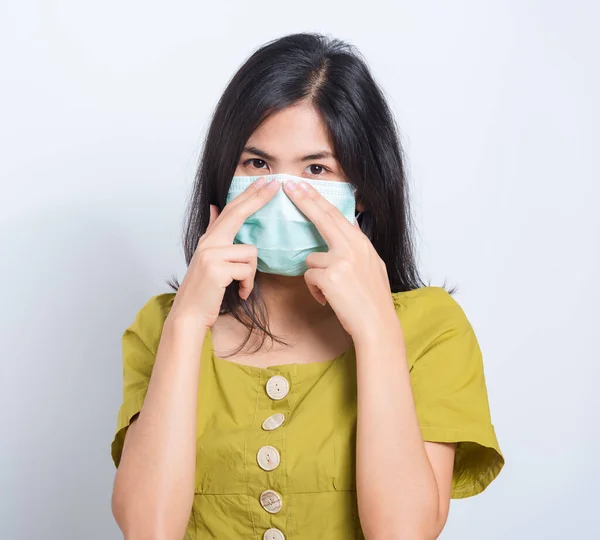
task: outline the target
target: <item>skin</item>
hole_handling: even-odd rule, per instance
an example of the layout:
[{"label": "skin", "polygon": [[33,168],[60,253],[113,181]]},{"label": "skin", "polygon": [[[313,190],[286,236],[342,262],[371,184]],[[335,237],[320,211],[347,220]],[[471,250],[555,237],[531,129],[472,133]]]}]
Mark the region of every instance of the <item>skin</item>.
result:
[{"label": "skin", "polygon": [[[228,358],[232,361],[263,367],[294,362],[327,360],[341,354],[352,341],[356,349],[358,392],[357,431],[357,495],[361,524],[367,539],[435,539],[440,535],[448,516],[455,445],[422,441],[411,387],[402,329],[395,312],[384,263],[359,227],[348,222],[340,212],[307,183],[286,183],[283,188],[289,197],[316,226],[330,248],[327,253],[312,253],[306,259],[309,270],[302,276],[287,277],[256,272],[256,247],[233,244],[233,239],[245,219],[274,196],[280,184],[256,182],[221,211],[212,206],[210,224],[196,250],[164,326],[146,398],[140,414],[128,430],[113,492],[113,514],[127,539],[182,539],[193,503],[196,450],[196,416],[200,353],[206,332],[210,327],[217,356],[238,347],[248,331],[231,316],[218,314],[225,289],[233,279],[240,280],[240,297],[247,298],[257,280],[266,303],[272,331],[293,345],[288,347],[267,342],[261,351]],[[285,172],[299,177],[347,181],[334,156],[305,160],[299,158],[324,151],[333,153],[327,132],[317,112],[309,104],[300,104],[273,115],[251,135],[234,174],[255,175]]]}]

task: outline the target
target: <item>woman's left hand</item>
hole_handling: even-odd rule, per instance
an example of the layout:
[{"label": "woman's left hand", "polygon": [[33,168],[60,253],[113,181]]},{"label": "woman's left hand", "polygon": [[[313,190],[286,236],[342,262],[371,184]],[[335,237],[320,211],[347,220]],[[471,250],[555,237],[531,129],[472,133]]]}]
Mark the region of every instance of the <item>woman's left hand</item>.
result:
[{"label": "woman's left hand", "polygon": [[284,191],[305,216],[312,221],[328,246],[329,252],[312,252],[306,258],[307,270],[304,277],[312,296],[323,305],[328,302],[345,329],[354,339],[368,339],[390,325],[398,323],[392,299],[386,267],[368,238],[361,230],[357,222],[351,224],[338,208],[327,200],[307,182],[300,182],[294,185],[289,181],[284,184]]}]

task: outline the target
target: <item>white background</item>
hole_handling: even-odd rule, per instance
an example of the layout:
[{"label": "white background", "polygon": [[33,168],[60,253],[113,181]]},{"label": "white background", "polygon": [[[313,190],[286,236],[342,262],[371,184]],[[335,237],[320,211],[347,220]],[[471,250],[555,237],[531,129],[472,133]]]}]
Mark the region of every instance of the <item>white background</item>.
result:
[{"label": "white background", "polygon": [[493,421],[507,464],[496,481],[480,496],[453,502],[443,540],[600,538],[597,512],[600,455],[598,369],[600,245],[599,196],[599,3],[591,1],[315,2],[151,2],[3,1],[0,5],[0,214],[1,476],[0,539],[107,540],[121,538],[109,509],[114,470],[109,450],[121,397],[121,334],[148,297],[168,290],[163,281],[175,272],[181,279],[185,271],[180,236],[184,207],[209,117],[227,81],[251,52],[263,42],[296,31],[320,31],[353,42],[363,53],[388,97],[402,131],[412,185],[422,271],[435,284],[459,285],[458,299],[473,324],[483,351]]}]

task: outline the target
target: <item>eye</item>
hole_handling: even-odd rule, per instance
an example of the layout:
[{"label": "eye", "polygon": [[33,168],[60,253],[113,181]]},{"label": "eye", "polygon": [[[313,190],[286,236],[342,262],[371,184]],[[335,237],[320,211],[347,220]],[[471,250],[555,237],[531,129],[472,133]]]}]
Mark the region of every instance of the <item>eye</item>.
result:
[{"label": "eye", "polygon": [[[252,163],[252,166],[257,169],[264,169],[263,165],[266,165],[266,162],[264,160],[256,158],[252,158],[245,161],[243,163],[244,166],[248,166],[248,164]],[[259,165],[258,167],[257,165],[257,161]]]},{"label": "eye", "polygon": [[[323,175],[324,172],[332,172],[328,168],[322,165],[318,164],[312,164],[307,167],[307,169],[310,169],[309,174],[311,174],[317,176]],[[315,169],[317,169],[317,172],[315,172]]]}]

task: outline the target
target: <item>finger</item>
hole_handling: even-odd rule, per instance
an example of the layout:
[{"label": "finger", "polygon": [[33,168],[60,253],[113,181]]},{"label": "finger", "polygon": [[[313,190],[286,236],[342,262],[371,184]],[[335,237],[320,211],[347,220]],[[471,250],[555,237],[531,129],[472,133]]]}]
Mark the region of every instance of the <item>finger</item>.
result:
[{"label": "finger", "polygon": [[324,270],[322,269],[308,269],[304,274],[304,278],[310,293],[313,297],[318,302],[324,306],[328,302],[319,284],[322,282]]},{"label": "finger", "polygon": [[237,278],[240,282],[239,291],[240,298],[247,299],[254,287],[254,282],[257,266],[257,255],[258,251],[256,246],[243,244],[235,244],[233,245],[221,246],[213,248],[207,248],[207,252],[208,256],[214,257],[221,261],[233,264],[245,264],[250,266],[251,270],[250,274],[241,280]]},{"label": "finger", "polygon": [[305,259],[305,262],[308,268],[319,268],[324,269],[328,267],[329,265],[330,256],[329,252],[313,252],[309,253]]},{"label": "finger", "polygon": [[256,261],[258,251],[256,246],[247,244],[234,244],[230,245],[220,246],[205,249],[209,257],[213,257],[218,260],[228,262],[249,262]]},{"label": "finger", "polygon": [[221,213],[219,223],[215,223],[215,234],[220,241],[232,242],[235,236],[247,218],[267,203],[279,192],[280,186],[279,181],[275,180],[264,183],[259,183],[259,179],[248,187],[243,193],[226,205]]},{"label": "finger", "polygon": [[337,207],[322,196],[316,189],[306,182],[301,182],[296,184],[288,180],[284,185],[284,191],[305,216],[313,223],[329,247],[339,245],[346,239],[347,229],[351,225]]},{"label": "finger", "polygon": [[239,263],[226,263],[225,270],[231,279],[232,280],[236,280],[240,282],[239,289],[239,294],[241,298],[246,300],[253,288],[254,282],[255,267],[251,264],[247,263]]},{"label": "finger", "polygon": [[[254,246],[246,246],[254,249],[248,263],[251,267],[251,272],[247,278],[240,280],[238,295],[244,300],[248,298],[252,291],[254,287],[257,268],[257,248]],[[231,247],[237,247],[236,245]]]},{"label": "finger", "polygon": [[247,276],[239,280],[239,285],[238,294],[243,300],[247,300],[252,291],[254,287],[256,271],[256,264],[249,263],[250,270]]},{"label": "finger", "polygon": [[[243,192],[238,196],[227,204],[225,207],[230,209],[235,206],[240,204],[242,201],[250,196],[257,190],[264,185],[265,185],[266,181],[264,177],[259,177]],[[207,232],[216,221],[219,216],[223,212],[216,207],[218,206],[210,204],[210,209],[209,224],[207,228]]]}]

